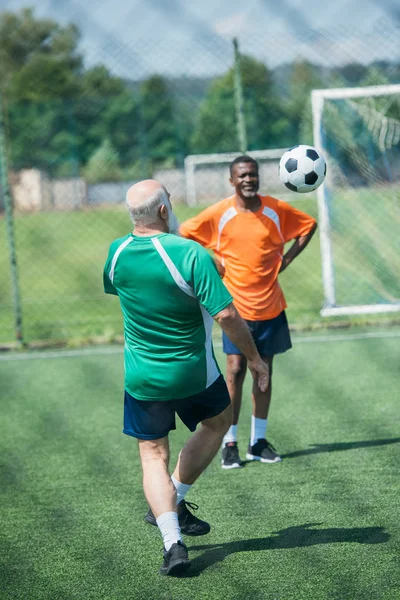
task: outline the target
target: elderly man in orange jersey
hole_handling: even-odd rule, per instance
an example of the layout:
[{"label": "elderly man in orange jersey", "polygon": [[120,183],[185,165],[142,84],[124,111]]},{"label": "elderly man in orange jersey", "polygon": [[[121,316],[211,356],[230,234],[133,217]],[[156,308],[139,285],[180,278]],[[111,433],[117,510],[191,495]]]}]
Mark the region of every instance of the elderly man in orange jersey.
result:
[{"label": "elderly man in orange jersey", "polygon": [[[277,278],[306,247],[315,232],[317,224],[313,218],[282,201],[258,194],[259,186],[258,162],[244,154],[235,159],[230,166],[230,182],[236,191],[234,195],[215,204],[181,225],[180,232],[182,236],[196,241],[214,251],[216,263],[227,287],[241,316],[246,320],[260,354],[269,367],[271,378],[273,357],[291,348],[291,340],[285,311],[286,302]],[[223,349],[227,356],[227,367],[226,380],[233,408],[233,422],[223,441],[222,467],[226,469],[242,467],[237,442],[237,428],[241,405],[243,384],[247,368],[247,361],[238,348],[223,333]],[[252,390],[253,406],[249,446],[246,458],[267,463],[281,462],[281,457],[266,437],[272,386],[271,382],[266,391],[262,393],[255,384]],[[284,245],[291,240],[295,241],[284,255]]]}]

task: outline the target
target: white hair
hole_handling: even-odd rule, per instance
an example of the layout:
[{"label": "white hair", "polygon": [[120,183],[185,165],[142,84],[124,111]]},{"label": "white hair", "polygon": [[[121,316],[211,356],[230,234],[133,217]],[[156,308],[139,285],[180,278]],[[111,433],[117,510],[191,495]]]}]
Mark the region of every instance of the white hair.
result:
[{"label": "white hair", "polygon": [[134,225],[145,226],[155,222],[159,219],[158,210],[163,205],[169,206],[169,199],[164,187],[157,190],[143,202],[140,204],[132,207],[126,200],[126,202],[130,217]]}]

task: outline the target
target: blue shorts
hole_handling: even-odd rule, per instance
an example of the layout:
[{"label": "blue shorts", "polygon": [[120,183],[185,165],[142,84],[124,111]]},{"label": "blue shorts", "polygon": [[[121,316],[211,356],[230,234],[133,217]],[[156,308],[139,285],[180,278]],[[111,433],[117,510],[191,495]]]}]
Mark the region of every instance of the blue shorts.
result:
[{"label": "blue shorts", "polygon": [[221,413],[230,403],[230,398],[224,378],[221,374],[216,381],[202,392],[182,399],[167,401],[143,401],[135,399],[125,390],[124,405],[124,424],[123,433],[141,439],[158,439],[167,436],[170,431],[176,429],[175,413],[177,414],[190,431],[195,431],[197,424],[202,421],[213,417]]},{"label": "blue shorts", "polygon": [[[258,351],[261,356],[273,356],[276,354],[284,353],[292,347],[288,323],[285,311],[273,319],[261,321],[245,321],[248,325]],[[242,354],[238,348],[231,342],[223,331],[223,350],[225,354],[240,355]]]}]

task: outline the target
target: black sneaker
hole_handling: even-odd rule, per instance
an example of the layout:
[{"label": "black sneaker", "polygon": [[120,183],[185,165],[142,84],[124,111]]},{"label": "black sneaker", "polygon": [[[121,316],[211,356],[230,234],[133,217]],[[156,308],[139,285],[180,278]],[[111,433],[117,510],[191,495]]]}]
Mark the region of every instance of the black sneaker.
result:
[{"label": "black sneaker", "polygon": [[191,564],[191,563],[188,557],[188,551],[186,546],[183,542],[179,541],[176,544],[175,542],[167,552],[164,548],[164,562],[159,571],[160,575],[179,576],[183,575],[187,571]]},{"label": "black sneaker", "polygon": [[240,468],[244,466],[239,456],[237,442],[228,442],[222,450],[222,454],[221,465],[223,469],[229,469]]},{"label": "black sneaker", "polygon": [[[178,519],[181,533],[190,536],[199,536],[208,534],[210,531],[210,524],[198,518],[189,511],[188,507],[194,511],[198,510],[198,506],[199,505],[182,500],[177,506]],[[149,524],[157,526],[156,518],[154,516],[150,508],[144,520]]]},{"label": "black sneaker", "polygon": [[259,461],[263,463],[276,463],[282,461],[281,457],[276,451],[272,444],[265,439],[258,439],[258,441],[252,446],[249,445],[247,454],[246,459],[250,461]]}]

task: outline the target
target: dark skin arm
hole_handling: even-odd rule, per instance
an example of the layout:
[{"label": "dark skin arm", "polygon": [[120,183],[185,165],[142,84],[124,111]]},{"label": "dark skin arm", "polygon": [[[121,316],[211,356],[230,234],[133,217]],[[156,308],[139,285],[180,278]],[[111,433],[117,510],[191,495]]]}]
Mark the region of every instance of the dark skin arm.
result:
[{"label": "dark skin arm", "polygon": [[282,262],[279,273],[282,273],[297,256],[303,251],[310,241],[314,234],[317,228],[317,222],[315,224],[308,234],[298,237],[290,248],[283,257]]},{"label": "dark skin arm", "polygon": [[225,268],[220,261],[214,254],[213,259],[216,265],[218,271],[222,279],[224,276],[225,272]]}]

